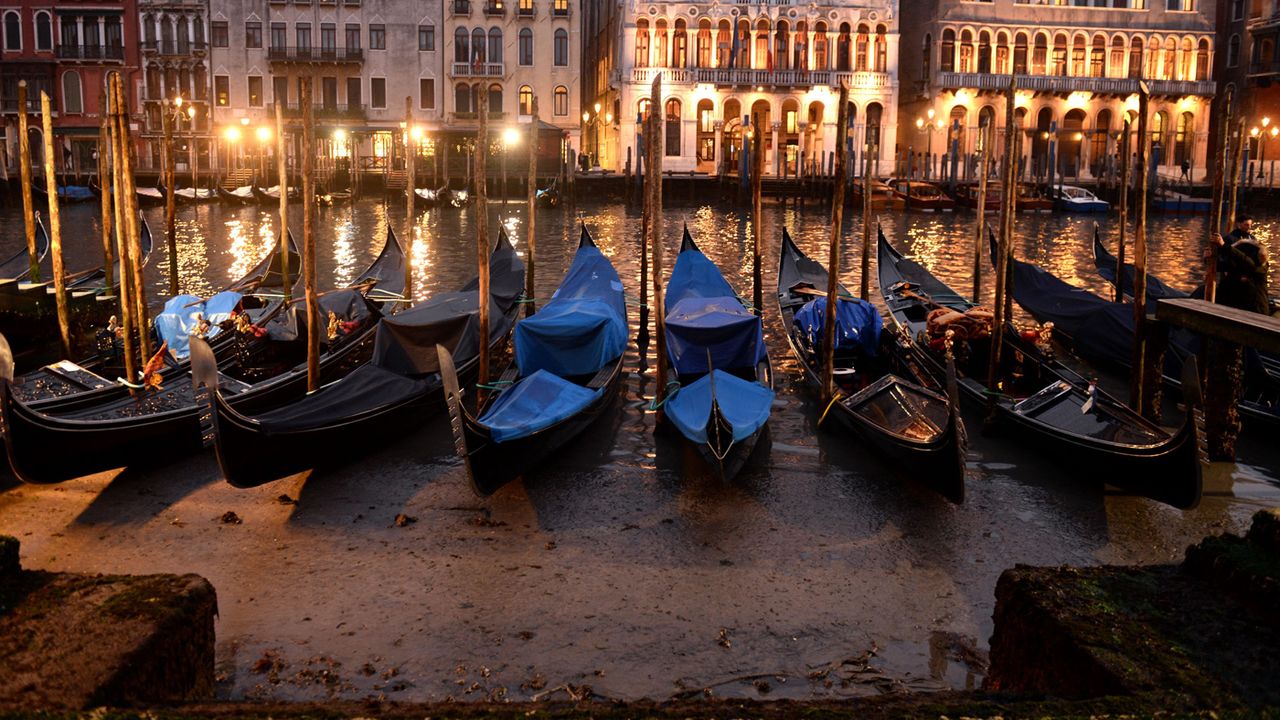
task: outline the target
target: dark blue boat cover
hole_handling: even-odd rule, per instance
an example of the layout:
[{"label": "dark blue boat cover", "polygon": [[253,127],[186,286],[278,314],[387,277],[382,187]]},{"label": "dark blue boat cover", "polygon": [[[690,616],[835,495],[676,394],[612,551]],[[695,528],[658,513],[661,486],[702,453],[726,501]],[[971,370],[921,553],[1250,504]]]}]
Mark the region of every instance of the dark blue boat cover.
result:
[{"label": "dark blue boat cover", "polygon": [[1100,297],[1087,290],[1075,287],[1033,264],[1015,261],[1013,265],[1013,287],[1014,299],[1041,322],[1052,321],[1058,330],[1070,337],[1081,349],[1088,348],[1088,353],[1104,360],[1126,366],[1132,361],[1134,327],[1133,308],[1130,304],[1115,303]]},{"label": "dark blue boat cover", "polygon": [[604,388],[592,390],[564,379],[550,372],[541,369],[524,378],[498,396],[479,421],[490,430],[492,439],[500,443],[528,436],[576,415],[589,405]]},{"label": "dark blue boat cover", "polygon": [[514,339],[517,365],[524,376],[543,369],[560,377],[592,374],[615,361],[624,351],[628,337],[625,302],[622,283],[612,264],[595,246],[579,248],[563,281],[550,302],[533,316],[518,322]]},{"label": "dark blue boat cover", "polygon": [[724,417],[732,427],[734,441],[740,441],[752,435],[768,421],[774,396],[773,391],[760,383],[745,380],[717,369],[686,387],[681,387],[666,403],[666,415],[685,437],[700,444],[707,442],[706,428],[711,417],[713,377],[715,398]]},{"label": "dark blue boat cover", "polygon": [[[878,351],[883,321],[875,306],[859,299],[842,299],[836,305],[836,349],[859,349],[868,357],[874,357]],[[794,324],[803,332],[810,347],[818,348],[822,343],[826,309],[826,297],[818,297],[805,304],[794,316]]]},{"label": "dark blue boat cover", "polygon": [[90,187],[84,186],[67,185],[67,186],[58,186],[57,191],[58,199],[74,202],[82,201],[91,199],[96,196]]},{"label": "dark blue boat cover", "polygon": [[668,354],[677,374],[703,373],[708,370],[706,351],[710,350],[712,367],[723,369],[753,368],[766,357],[761,321],[744,306],[714,264],[699,250],[685,250],[679,254],[668,285],[665,301]]},{"label": "dark blue boat cover", "polygon": [[[372,364],[405,375],[439,372],[436,344],[445,346],[454,356],[459,365],[478,355],[479,319],[478,290],[465,290],[437,295],[413,308],[382,319],[377,330]],[[490,307],[491,336],[502,327],[503,308],[496,300],[492,300]]]}]

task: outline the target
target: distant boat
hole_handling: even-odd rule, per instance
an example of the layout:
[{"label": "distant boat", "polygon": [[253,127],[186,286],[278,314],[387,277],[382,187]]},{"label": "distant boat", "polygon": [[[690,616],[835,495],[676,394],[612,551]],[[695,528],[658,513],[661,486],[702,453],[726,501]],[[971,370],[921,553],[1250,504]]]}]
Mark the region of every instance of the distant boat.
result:
[{"label": "distant boat", "polygon": [[220,187],[216,188],[217,196],[225,202],[230,204],[253,205],[258,203],[257,197],[254,193],[254,185],[247,185],[238,187],[232,190],[226,190]]},{"label": "distant boat", "polygon": [[938,186],[932,183],[921,181],[905,179],[895,179],[888,182],[895,195],[902,199],[906,208],[913,210],[920,210],[928,212],[950,212],[954,210],[956,204],[955,200],[944,194]]},{"label": "distant boat", "polygon": [[1209,214],[1212,204],[1212,200],[1208,198],[1199,198],[1165,188],[1156,190],[1150,206],[1153,211],[1177,214],[1204,215]]},{"label": "distant boat", "polygon": [[[60,202],[65,203],[75,203],[86,202],[99,197],[100,193],[94,186],[61,185],[57,187],[57,195]],[[47,201],[48,193],[45,184],[41,182],[33,182],[32,184],[35,194]]]},{"label": "distant boat", "polygon": [[1104,213],[1110,211],[1110,203],[1100,199],[1092,191],[1076,186],[1062,186],[1054,189],[1054,196],[1057,209],[1066,212],[1091,213]]}]

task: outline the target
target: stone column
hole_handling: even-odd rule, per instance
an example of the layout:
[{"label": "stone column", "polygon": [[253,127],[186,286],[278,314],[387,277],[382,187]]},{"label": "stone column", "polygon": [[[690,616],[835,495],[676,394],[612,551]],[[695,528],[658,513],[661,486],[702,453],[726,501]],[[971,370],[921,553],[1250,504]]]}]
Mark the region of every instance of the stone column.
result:
[{"label": "stone column", "polygon": [[783,149],[780,143],[780,137],[781,121],[772,121],[772,139],[774,158],[774,168],[773,173],[775,177],[781,177],[782,173],[781,169],[783,157]]},{"label": "stone column", "polygon": [[713,166],[715,169],[715,174],[718,176],[722,174],[721,159],[723,156],[722,146],[723,138],[723,120],[714,121],[715,141],[713,151]]}]

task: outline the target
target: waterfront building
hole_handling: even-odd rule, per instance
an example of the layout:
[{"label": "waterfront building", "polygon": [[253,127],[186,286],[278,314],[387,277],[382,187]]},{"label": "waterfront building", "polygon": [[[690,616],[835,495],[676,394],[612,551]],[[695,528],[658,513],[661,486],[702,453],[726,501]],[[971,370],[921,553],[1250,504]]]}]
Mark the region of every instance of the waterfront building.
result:
[{"label": "waterfront building", "polygon": [[159,171],[161,166],[163,135],[163,114],[169,114],[173,126],[176,170],[180,175],[179,185],[187,185],[193,149],[200,169],[207,171],[212,167],[210,153],[213,147],[212,120],[209,98],[210,78],[208,63],[208,0],[137,0],[141,42],[142,79],[140,96],[141,114],[137,140],[139,151],[139,168],[144,171]]},{"label": "waterfront building", "polygon": [[1276,51],[1280,40],[1280,0],[1219,0],[1218,34],[1222,39],[1216,60],[1219,82],[1223,89],[1232,88],[1238,101],[1236,106],[1246,119],[1245,129],[1249,136],[1248,155],[1250,162],[1249,182],[1274,188],[1280,179],[1275,177],[1275,161],[1280,160],[1280,54]]},{"label": "waterfront building", "polygon": [[975,175],[980,125],[988,118],[997,129],[997,154],[1003,153],[1004,102],[1001,97],[1012,77],[1017,79],[1016,118],[1025,135],[1021,160],[1023,177],[1083,179],[1113,177],[1119,134],[1125,117],[1136,118],[1138,82],[1145,79],[1151,94],[1149,129],[1155,163],[1162,177],[1178,180],[1185,160],[1195,181],[1204,179],[1211,104],[1214,93],[1214,8],[1210,0],[924,0],[904,6],[902,80],[904,88],[898,147],[913,154],[933,152],[934,160],[921,166],[963,178]]},{"label": "waterfront building", "polygon": [[54,113],[55,148],[63,156],[56,159],[58,170],[79,182],[96,173],[96,146],[99,124],[100,102],[108,72],[119,70],[126,72],[126,92],[132,92],[130,69],[137,67],[138,34],[134,0],[82,0],[52,3],[29,0],[12,0],[0,5],[0,113],[6,169],[12,177],[16,175],[18,111],[17,91],[19,81],[27,81],[31,147],[37,175],[42,173],[43,154],[39,115],[41,90],[50,94]]},{"label": "waterfront building", "polygon": [[839,132],[837,114],[840,83],[849,85],[849,140],[857,158],[862,158],[868,145],[875,161],[892,161],[898,124],[898,4],[895,0],[734,2],[665,3],[648,0],[624,0],[616,6],[605,0],[593,0],[585,22],[584,146],[593,165],[615,171],[635,170],[641,120],[648,115],[652,79],[660,72],[663,77],[662,111],[666,115],[664,170],[722,175],[738,175],[748,128],[765,132],[765,174],[774,177],[828,171]]}]

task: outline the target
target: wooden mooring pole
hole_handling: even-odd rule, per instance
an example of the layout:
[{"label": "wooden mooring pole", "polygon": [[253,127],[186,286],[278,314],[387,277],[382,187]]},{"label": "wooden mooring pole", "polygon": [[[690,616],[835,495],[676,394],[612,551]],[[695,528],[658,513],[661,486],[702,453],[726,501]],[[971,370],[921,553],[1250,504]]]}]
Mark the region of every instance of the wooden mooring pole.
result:
[{"label": "wooden mooring pole", "polygon": [[121,159],[123,144],[120,128],[120,108],[113,75],[108,78],[108,107],[113,183],[115,191],[113,195],[115,240],[120,266],[120,274],[118,298],[126,379],[131,383],[136,383],[138,368],[134,335],[135,320],[134,315],[133,284],[131,256],[127,235],[125,216],[129,211],[130,204],[126,195],[128,191],[123,176],[123,163]]},{"label": "wooden mooring pole", "polygon": [[981,303],[982,253],[982,248],[986,241],[985,234],[986,230],[985,211],[992,152],[992,140],[995,132],[991,118],[983,118],[979,132],[982,144],[981,151],[981,174],[978,185],[977,208],[975,230],[973,271],[973,302]]},{"label": "wooden mooring pole", "polygon": [[822,395],[823,402],[829,402],[835,397],[834,382],[834,362],[835,324],[839,269],[840,240],[842,233],[845,193],[845,181],[847,157],[848,109],[848,85],[842,81],[840,85],[837,116],[838,120],[835,156],[835,169],[837,181],[834,185],[832,199],[832,214],[828,252],[828,281],[823,330]]},{"label": "wooden mooring pole", "polygon": [[666,395],[668,363],[665,333],[664,291],[662,286],[663,264],[662,199],[662,153],[665,129],[661,98],[662,72],[657,72],[652,82],[650,98],[649,136],[646,142],[648,158],[645,169],[648,195],[645,209],[648,215],[649,244],[653,255],[652,277],[656,343],[656,387],[659,399],[665,399]]},{"label": "wooden mooring pole", "polygon": [[[862,221],[863,229],[860,262],[860,273],[859,296],[863,301],[869,301],[870,253],[870,247],[872,235],[872,193],[873,155],[878,154],[878,147],[868,142],[864,151]],[[833,175],[835,183],[841,184],[845,181],[841,173],[837,172]]]},{"label": "wooden mooring pole", "polygon": [[[278,210],[280,226],[278,237],[283,298],[286,305],[292,301],[292,285],[290,281],[290,255],[288,237],[288,194],[286,144],[285,127],[283,117],[283,103],[275,103],[276,125],[276,157],[278,177],[279,199]],[[265,144],[262,151],[265,153]]]},{"label": "wooden mooring pole", "polygon": [[100,222],[104,262],[104,292],[111,292],[114,287],[115,255],[112,240],[112,208],[113,184],[110,170],[112,154],[111,150],[109,126],[109,106],[105,93],[99,97],[100,121],[98,148],[98,178],[101,194],[100,200],[101,218]]},{"label": "wooden mooring pole", "polygon": [[[993,314],[992,340],[990,348],[987,386],[991,394],[989,400],[989,411],[993,412],[997,397],[995,393],[1000,391],[999,382],[1003,337],[1007,321],[1005,296],[1009,294],[1008,284],[1014,220],[1016,192],[1013,187],[1019,155],[1015,112],[1016,80],[1011,80],[1006,91],[1005,158],[1002,182],[1002,201],[1001,222],[996,262],[995,296]],[[985,207],[977,207],[977,212],[984,213]]]},{"label": "wooden mooring pole", "polygon": [[1119,227],[1119,236],[1117,246],[1117,260],[1114,302],[1123,302],[1125,280],[1124,267],[1127,233],[1130,165],[1130,147],[1131,121],[1127,116],[1123,122],[1123,129],[1120,140],[1120,191],[1118,199]]},{"label": "wooden mooring pole", "polygon": [[528,136],[528,149],[527,214],[527,233],[525,307],[526,316],[531,316],[536,311],[535,304],[536,224],[537,180],[537,155],[539,118],[538,113],[538,103],[536,95],[532,98],[531,121]]},{"label": "wooden mooring pole", "polygon": [[405,130],[404,141],[406,160],[406,194],[405,259],[405,297],[411,299],[413,295],[413,275],[412,252],[415,237],[416,163],[417,148],[415,134],[420,134],[421,130],[415,131],[412,113],[412,97],[408,95],[405,99]]},{"label": "wooden mooring pole", "polygon": [[764,130],[757,125],[753,137],[752,176],[751,180],[752,208],[753,297],[754,313],[758,316],[762,316],[763,295],[762,280],[761,235],[763,222],[762,213],[762,179],[764,168]]},{"label": "wooden mooring pole", "polygon": [[60,204],[57,185],[53,135],[51,99],[46,92],[40,92],[42,118],[45,176],[45,183],[48,194],[48,211],[51,248],[53,281],[62,357],[71,358],[70,322],[65,283],[66,279],[62,251],[62,240],[60,214]]},{"label": "wooden mooring pole", "polygon": [[[122,187],[118,187],[118,191],[124,194],[122,206],[126,211],[118,221],[123,223],[129,251],[128,255],[134,314],[134,323],[140,351],[139,359],[144,363],[151,355],[151,339],[149,331],[149,309],[147,305],[145,281],[143,274],[137,194],[133,166],[133,146],[129,122],[127,94],[121,74],[117,72],[112,77],[116,100]],[[136,383],[136,377],[129,380]]]},{"label": "wooden mooring pole", "polygon": [[27,244],[29,263],[29,281],[40,282],[39,258],[36,245],[34,200],[32,194],[32,174],[28,119],[28,101],[26,80],[19,80],[18,85],[18,105],[19,155],[21,194],[23,205],[24,231]]},{"label": "wooden mooring pole", "polygon": [[1214,167],[1213,183],[1209,222],[1209,237],[1205,238],[1206,253],[1204,275],[1204,298],[1210,302],[1214,302],[1216,295],[1218,250],[1213,241],[1213,234],[1223,232],[1222,224],[1224,192],[1227,169],[1227,159],[1230,155],[1230,143],[1233,107],[1233,87],[1229,86],[1220,101],[1218,109],[1219,124],[1217,136],[1216,152],[1213,159]]},{"label": "wooden mooring pole", "polygon": [[[322,328],[316,283],[316,249],[314,233],[315,193],[313,185],[313,174],[315,149],[312,98],[312,79],[304,76],[301,80],[300,102],[302,106],[302,141],[301,150],[302,162],[301,185],[303,212],[302,224],[303,230],[303,268],[308,334],[307,375],[309,392],[313,392],[320,387],[320,370],[319,363]],[[282,198],[287,197],[282,183]]]},{"label": "wooden mooring pole", "polygon": [[171,297],[179,295],[178,264],[178,255],[176,237],[176,170],[173,124],[174,120],[169,103],[165,101],[161,108],[163,135],[161,160],[163,180],[166,190],[165,207],[166,229],[169,270],[169,293]]},{"label": "wooden mooring pole", "polygon": [[[479,370],[477,384],[481,387],[489,382],[490,356],[490,301],[490,269],[489,265],[490,243],[488,235],[487,180],[487,165],[489,145],[488,134],[488,121],[489,109],[487,92],[480,92],[478,113],[479,117],[475,148],[473,155],[475,191],[476,233],[475,237],[479,276]],[[485,394],[482,388],[477,391],[477,409],[481,406]]]},{"label": "wooden mooring pole", "polygon": [[1147,255],[1146,241],[1149,175],[1148,163],[1150,139],[1148,131],[1149,91],[1145,81],[1139,81],[1138,145],[1136,166],[1139,204],[1137,208],[1134,247],[1134,258],[1135,272],[1133,298],[1135,337],[1132,366],[1132,382],[1130,404],[1135,411],[1146,416],[1149,408],[1143,407],[1147,380],[1145,376],[1146,265]]}]

